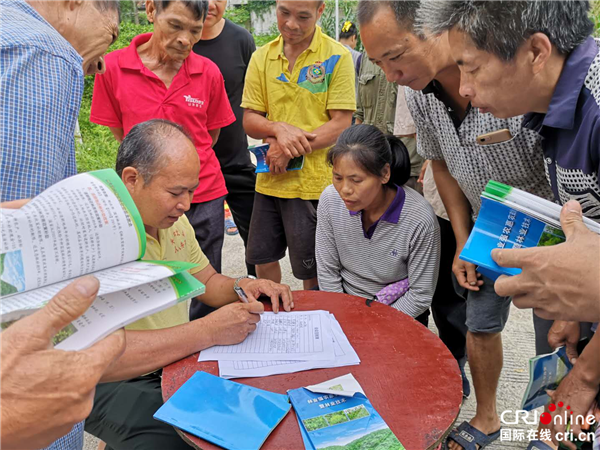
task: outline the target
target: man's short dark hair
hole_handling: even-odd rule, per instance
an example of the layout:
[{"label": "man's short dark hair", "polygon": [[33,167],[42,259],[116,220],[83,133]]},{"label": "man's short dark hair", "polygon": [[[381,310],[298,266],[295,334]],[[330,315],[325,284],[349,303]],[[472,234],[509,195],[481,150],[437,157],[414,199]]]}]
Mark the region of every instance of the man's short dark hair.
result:
[{"label": "man's short dark hair", "polygon": [[[172,0],[182,2],[194,15],[194,19],[204,21],[206,17],[208,9],[208,0]],[[172,1],[170,0],[154,0],[155,5],[157,14],[167,8]]]},{"label": "man's short dark hair", "polygon": [[129,132],[120,145],[118,150],[116,164],[116,171],[120,177],[125,167],[132,167],[136,168],[142,177],[145,184],[149,184],[162,167],[163,155],[165,150],[164,141],[168,138],[176,134],[180,134],[184,136],[192,142],[194,142],[186,130],[180,125],[170,121],[162,119],[154,119],[135,125]]},{"label": "man's short dark hair", "polygon": [[360,0],[358,4],[357,13],[357,19],[360,26],[364,26],[372,21],[375,15],[381,7],[386,7],[392,10],[399,25],[403,27],[405,30],[413,33],[422,38],[420,31],[415,29],[415,21],[421,1],[387,0]]},{"label": "man's short dark hair", "polygon": [[566,55],[588,38],[595,28],[588,14],[590,6],[588,1],[574,0],[546,1],[534,0],[520,1],[430,0],[423,1],[417,17],[418,26],[425,31],[437,34],[456,28],[467,34],[478,49],[492,54],[505,61],[511,61],[515,56],[520,46],[532,35],[539,32],[545,34],[559,53]]}]

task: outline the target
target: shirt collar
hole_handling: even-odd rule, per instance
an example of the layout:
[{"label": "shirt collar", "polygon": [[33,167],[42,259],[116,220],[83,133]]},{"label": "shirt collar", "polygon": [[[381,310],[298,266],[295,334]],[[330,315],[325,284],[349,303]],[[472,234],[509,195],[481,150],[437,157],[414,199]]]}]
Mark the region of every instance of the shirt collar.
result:
[{"label": "shirt collar", "polygon": [[547,112],[542,125],[555,128],[568,129],[573,129],[578,100],[588,72],[591,64],[598,52],[598,46],[592,37],[588,37],[585,41],[573,50],[567,57],[558,82],[556,86]]},{"label": "shirt collar", "polygon": [[[268,54],[269,59],[274,60],[278,59],[280,57],[284,56],[283,49],[284,42],[281,33],[276,40],[270,43]],[[315,53],[319,50],[322,40],[322,32],[320,26],[316,25],[315,32],[312,39],[310,44],[307,50]]]},{"label": "shirt collar", "polygon": [[[124,69],[142,70],[144,66],[137,51],[137,47],[149,41],[153,33],[144,33],[133,38],[130,44],[119,57],[119,66]],[[203,72],[204,66],[203,58],[192,51],[185,61],[182,67],[185,66],[189,74],[198,74]]]},{"label": "shirt collar", "polygon": [[[377,222],[384,221],[390,223],[397,224],[398,223],[405,200],[405,192],[403,188],[399,186],[395,185],[397,191],[395,197],[386,210]],[[359,215],[363,210],[359,211],[349,211],[350,215],[353,216]]]}]

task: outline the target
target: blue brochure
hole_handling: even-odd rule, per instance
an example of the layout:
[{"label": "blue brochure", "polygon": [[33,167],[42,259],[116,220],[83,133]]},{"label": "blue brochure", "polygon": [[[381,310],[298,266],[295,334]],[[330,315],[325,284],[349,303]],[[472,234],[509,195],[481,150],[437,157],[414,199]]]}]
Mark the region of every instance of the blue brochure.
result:
[{"label": "blue brochure", "polygon": [[534,357],[529,361],[530,375],[530,379],[526,390],[524,396],[521,409],[528,411],[545,405],[549,403],[551,399],[546,392],[547,389],[554,390],[573,367],[567,356],[565,347],[560,347],[552,353]]},{"label": "blue brochure", "polygon": [[229,450],[244,450],[259,449],[272,431],[286,415],[291,407],[287,395],[273,393],[227,380],[198,371],[155,413],[154,418]]},{"label": "blue brochure", "polygon": [[479,266],[478,271],[495,281],[501,274],[510,275],[520,274],[521,269],[500,267],[491,257],[492,250],[496,248],[524,248],[554,245],[565,241],[565,236],[561,229],[550,225],[541,220],[495,200],[481,196],[482,204],[478,217],[469,237],[460,255],[460,259],[467,261]]},{"label": "blue brochure", "polygon": [[[261,144],[263,145],[250,146],[249,149],[256,157],[256,168],[255,173],[266,173],[270,172],[269,167],[266,163],[266,155],[269,148],[269,144]],[[294,170],[299,170],[303,168],[304,162],[304,156],[300,156],[292,159],[289,162],[286,169],[287,171]]]},{"label": "blue brochure", "polygon": [[403,446],[371,404],[364,394],[357,392],[352,397],[318,393],[314,393],[304,388],[287,391],[298,418],[301,433],[303,438],[305,449],[310,450],[332,450],[355,449],[384,450],[404,450]]}]

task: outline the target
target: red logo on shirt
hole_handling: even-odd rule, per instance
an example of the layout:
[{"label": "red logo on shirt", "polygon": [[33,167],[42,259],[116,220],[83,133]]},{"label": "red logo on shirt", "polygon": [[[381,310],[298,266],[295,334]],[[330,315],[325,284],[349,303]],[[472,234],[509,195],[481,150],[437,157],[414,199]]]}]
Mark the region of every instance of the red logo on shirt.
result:
[{"label": "red logo on shirt", "polygon": [[185,100],[188,106],[199,108],[200,108],[204,105],[204,101],[193,97],[189,95],[184,95]]}]

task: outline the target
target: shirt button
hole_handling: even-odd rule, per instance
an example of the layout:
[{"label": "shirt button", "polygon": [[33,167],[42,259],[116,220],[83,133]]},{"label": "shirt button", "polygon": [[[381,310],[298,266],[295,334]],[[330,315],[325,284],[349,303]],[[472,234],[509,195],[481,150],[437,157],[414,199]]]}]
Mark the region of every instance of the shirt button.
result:
[{"label": "shirt button", "polygon": [[545,160],[548,165],[552,164],[553,160],[551,159],[553,158],[547,157]]}]

